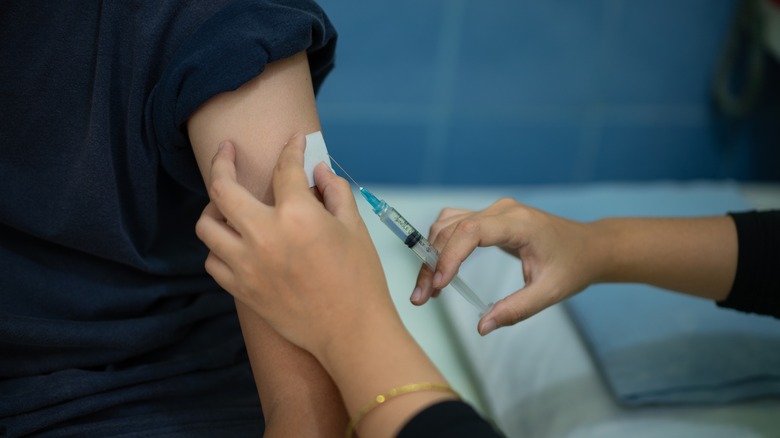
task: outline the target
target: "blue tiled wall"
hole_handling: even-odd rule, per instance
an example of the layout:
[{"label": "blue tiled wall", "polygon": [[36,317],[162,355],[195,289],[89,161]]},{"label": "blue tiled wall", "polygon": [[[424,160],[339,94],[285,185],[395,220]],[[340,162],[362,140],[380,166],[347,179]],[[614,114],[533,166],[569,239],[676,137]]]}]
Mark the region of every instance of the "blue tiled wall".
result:
[{"label": "blue tiled wall", "polygon": [[736,7],[737,1],[702,0],[638,2],[626,0],[320,0],[340,33],[336,67],[317,97],[324,131],[331,154],[360,182],[428,185],[573,183],[593,181],[724,178],[751,179],[780,179],[780,130],[770,122],[733,123],[712,111],[710,84]]}]

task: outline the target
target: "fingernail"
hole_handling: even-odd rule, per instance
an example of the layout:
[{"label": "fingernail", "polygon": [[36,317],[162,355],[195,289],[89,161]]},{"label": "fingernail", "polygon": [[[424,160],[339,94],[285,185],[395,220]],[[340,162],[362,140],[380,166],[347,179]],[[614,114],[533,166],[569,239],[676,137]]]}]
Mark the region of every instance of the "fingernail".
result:
[{"label": "fingernail", "polygon": [[491,319],[486,322],[481,326],[479,331],[481,336],[484,336],[496,329],[497,325],[495,321],[496,320]]},{"label": "fingernail", "polygon": [[437,288],[441,288],[442,287],[441,282],[443,275],[440,273],[442,272],[437,271],[434,276],[433,281],[433,286]]},{"label": "fingernail", "polygon": [[411,297],[411,302],[415,304],[416,304],[420,301],[422,293],[422,291],[420,287],[416,287],[413,292],[412,296]]},{"label": "fingernail", "polygon": [[317,164],[317,167],[324,166],[330,173],[334,173],[335,175],[335,172],[331,167],[326,161],[319,161],[321,162]]},{"label": "fingernail", "polygon": [[224,148],[225,142],[220,142],[218,146],[218,150],[222,150]]}]

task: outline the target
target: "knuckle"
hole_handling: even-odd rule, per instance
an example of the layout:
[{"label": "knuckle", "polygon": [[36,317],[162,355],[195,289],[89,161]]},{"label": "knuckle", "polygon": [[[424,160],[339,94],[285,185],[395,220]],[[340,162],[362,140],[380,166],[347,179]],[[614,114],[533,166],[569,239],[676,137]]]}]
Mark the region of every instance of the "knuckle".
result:
[{"label": "knuckle", "polygon": [[510,207],[518,205],[518,203],[515,199],[508,197],[504,197],[495,202],[494,205],[498,207]]},{"label": "knuckle", "polygon": [[473,218],[466,218],[459,222],[457,226],[457,230],[462,233],[470,234],[474,234],[479,232],[480,228],[480,220]]},{"label": "knuckle", "polygon": [[510,198],[503,198],[494,204],[496,210],[500,211],[500,214],[504,214],[517,220],[527,220],[534,214],[534,210],[514,199]]},{"label": "knuckle", "polygon": [[523,321],[527,319],[531,316],[530,312],[525,308],[521,306],[513,305],[506,300],[502,300],[496,305],[499,311],[507,317],[507,320],[504,325],[513,325],[519,322]]},{"label": "knuckle", "polygon": [[430,230],[430,234],[429,234],[431,237],[439,235],[446,227],[446,226],[438,222],[435,222],[435,223],[431,225]]},{"label": "knuckle", "polygon": [[216,269],[219,262],[213,253],[209,253],[204,263],[204,267],[207,273],[213,277],[217,280],[219,280],[215,275],[217,271]]},{"label": "knuckle", "polygon": [[512,198],[506,197],[495,202],[489,209],[500,212],[514,212],[521,211],[525,210],[523,204]]},{"label": "knuckle", "polygon": [[202,216],[196,221],[195,228],[195,233],[198,238],[202,240],[203,240],[204,234],[206,230],[205,227],[205,221],[203,216]]},{"label": "knuckle", "polygon": [[221,154],[217,153],[213,155],[211,161],[211,166],[213,167],[216,162],[220,159],[220,155]]},{"label": "knuckle", "polygon": [[291,168],[293,167],[290,162],[290,159],[283,154],[278,158],[278,159],[273,169],[272,174],[272,178],[275,179],[281,178],[288,173]]},{"label": "knuckle", "polygon": [[298,230],[298,233],[302,233],[307,231],[311,231],[313,225],[312,220],[313,220],[312,215],[298,204],[296,203],[283,203],[277,206],[277,212],[280,220],[280,224],[286,228],[293,230]]},{"label": "knuckle", "polygon": [[442,270],[449,266],[454,258],[451,253],[451,248],[445,247],[440,250],[437,266],[437,270]]},{"label": "knuckle", "polygon": [[284,173],[285,163],[284,165],[284,160],[280,157],[273,168],[272,173],[272,179],[277,179],[281,176],[280,175]]},{"label": "knuckle", "polygon": [[339,191],[344,191],[351,190],[351,183],[345,179],[341,178],[337,178],[339,179],[334,179],[334,183]]},{"label": "knuckle", "polygon": [[457,210],[448,207],[444,207],[440,212],[436,220],[440,220],[450,216],[451,215]]},{"label": "knuckle", "polygon": [[208,187],[208,194],[211,199],[217,199],[221,198],[227,189],[227,184],[223,179],[219,178],[214,178],[210,183]]}]

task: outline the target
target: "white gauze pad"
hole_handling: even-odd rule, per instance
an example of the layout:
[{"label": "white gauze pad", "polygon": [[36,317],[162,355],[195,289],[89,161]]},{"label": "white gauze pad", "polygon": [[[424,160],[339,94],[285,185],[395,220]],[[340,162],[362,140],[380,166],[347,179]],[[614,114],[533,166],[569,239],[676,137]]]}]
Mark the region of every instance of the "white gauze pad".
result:
[{"label": "white gauze pad", "polygon": [[333,170],[329,155],[321,131],[317,131],[310,134],[306,135],[306,146],[304,156],[304,169],[306,173],[310,187],[315,186],[314,177],[314,168],[321,162],[325,162],[333,173]]}]

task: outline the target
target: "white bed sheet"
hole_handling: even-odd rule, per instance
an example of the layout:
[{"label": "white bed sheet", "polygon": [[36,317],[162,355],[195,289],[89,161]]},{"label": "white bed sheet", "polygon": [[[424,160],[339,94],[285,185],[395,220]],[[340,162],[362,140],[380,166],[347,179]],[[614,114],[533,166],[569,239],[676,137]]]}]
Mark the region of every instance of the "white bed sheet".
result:
[{"label": "white bed sheet", "polygon": [[[392,295],[401,316],[412,334],[463,397],[494,422],[510,437],[780,437],[780,401],[775,399],[717,407],[683,408],[625,408],[617,404],[602,380],[568,315],[562,306],[555,306],[511,329],[501,329],[484,338],[476,333],[477,314],[454,290],[420,309],[408,302],[420,263],[376,218],[361,202],[361,211],[380,254]],[[424,233],[443,207],[452,206],[475,209],[484,208],[500,197],[521,192],[519,188],[437,189],[387,187],[370,187],[377,194],[383,197]],[[523,283],[519,262],[495,249],[478,249],[462,269],[461,274],[483,297],[492,301],[520,287]],[[748,198],[757,208],[780,207],[780,186],[749,186]],[[530,188],[529,193],[543,196],[546,189],[556,191],[561,188]]]},{"label": "white bed sheet", "polygon": [[[500,330],[482,338],[467,324],[459,323],[474,318],[474,310],[455,294],[448,294],[442,300],[455,335],[465,350],[478,387],[482,389],[487,411],[503,431],[510,437],[753,437],[780,436],[780,400],[769,400],[712,407],[677,407],[627,408],[619,406],[606,386],[563,306],[557,305],[514,327]],[[483,292],[494,291],[485,298],[493,301],[520,286],[517,260],[491,248],[475,254],[469,264],[462,269],[462,278]]]}]

